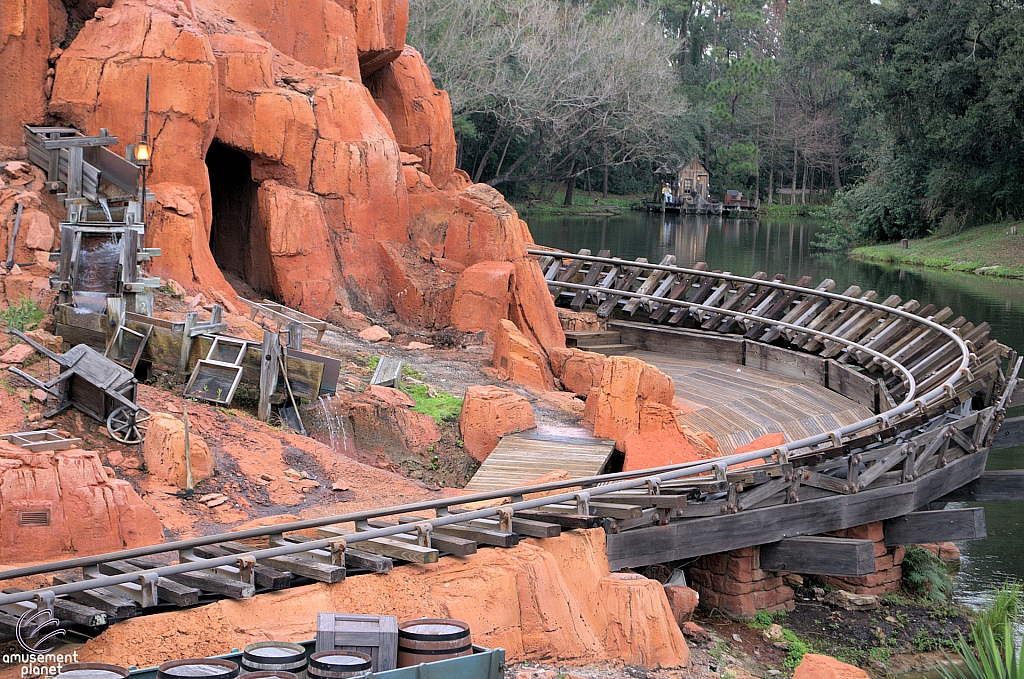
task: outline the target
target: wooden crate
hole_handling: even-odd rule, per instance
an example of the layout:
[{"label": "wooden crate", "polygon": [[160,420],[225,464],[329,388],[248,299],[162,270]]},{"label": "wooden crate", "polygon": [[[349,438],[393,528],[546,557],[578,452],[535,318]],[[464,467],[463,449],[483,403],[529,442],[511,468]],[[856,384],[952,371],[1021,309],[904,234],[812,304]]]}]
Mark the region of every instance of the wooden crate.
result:
[{"label": "wooden crate", "polygon": [[365,653],[371,656],[373,672],[395,669],[397,664],[398,626],[396,616],[387,616],[329,613],[318,613],[316,643],[316,652],[331,650],[347,650]]}]

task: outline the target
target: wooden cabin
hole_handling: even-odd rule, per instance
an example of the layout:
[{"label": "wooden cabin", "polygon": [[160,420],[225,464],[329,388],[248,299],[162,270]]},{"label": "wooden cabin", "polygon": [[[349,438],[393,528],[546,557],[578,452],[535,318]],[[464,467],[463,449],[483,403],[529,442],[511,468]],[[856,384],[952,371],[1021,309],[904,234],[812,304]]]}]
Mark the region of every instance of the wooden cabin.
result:
[{"label": "wooden cabin", "polygon": [[690,198],[695,199],[699,197],[709,202],[709,186],[710,174],[704,164],[698,159],[694,159],[680,168],[677,173],[678,191],[679,199]]}]

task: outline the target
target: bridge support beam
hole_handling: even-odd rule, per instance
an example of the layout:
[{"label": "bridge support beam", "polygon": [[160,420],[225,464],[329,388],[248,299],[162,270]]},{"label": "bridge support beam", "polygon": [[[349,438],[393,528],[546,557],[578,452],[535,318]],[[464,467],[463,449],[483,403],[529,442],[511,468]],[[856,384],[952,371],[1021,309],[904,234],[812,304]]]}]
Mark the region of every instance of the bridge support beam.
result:
[{"label": "bridge support beam", "polygon": [[885,542],[887,546],[983,539],[987,536],[984,511],[980,506],[961,509],[914,512],[886,521],[884,525]]},{"label": "bridge support beam", "polygon": [[775,543],[762,545],[760,549],[760,566],[763,570],[804,574],[855,577],[876,573],[875,544],[872,540],[863,540],[832,537],[807,536],[788,538]]},{"label": "bridge support beam", "polygon": [[985,471],[979,478],[940,498],[937,502],[981,502],[1004,501],[1024,501],[1024,470],[1001,470],[999,471]]}]

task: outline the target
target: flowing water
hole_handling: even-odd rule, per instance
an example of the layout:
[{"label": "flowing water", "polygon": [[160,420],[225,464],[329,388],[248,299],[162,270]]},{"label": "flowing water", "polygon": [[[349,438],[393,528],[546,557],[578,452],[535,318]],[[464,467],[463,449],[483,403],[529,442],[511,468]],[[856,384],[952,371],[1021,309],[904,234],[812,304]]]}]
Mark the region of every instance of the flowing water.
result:
[{"label": "flowing water", "polygon": [[[535,242],[572,251],[587,247],[594,254],[605,248],[614,256],[632,260],[641,256],[658,263],[666,253],[676,255],[676,265],[690,266],[702,260],[712,269],[748,276],[757,271],[785,274],[790,283],[808,274],[816,285],[825,278],[836,280],[835,292],[856,284],[863,290],[877,290],[880,300],[891,294],[940,307],[947,306],[974,323],[989,322],[995,338],[1024,354],[1024,281],[998,279],[931,269],[878,265],[813,250],[810,245],[822,224],[819,220],[796,218],[750,220],[628,212],[614,217],[527,217]],[[961,544],[963,559],[958,581],[958,599],[977,606],[989,598],[993,588],[1008,579],[1024,580],[1024,507],[1017,503],[985,503],[988,539]],[[1024,469],[1024,446],[990,453],[988,469]]]}]

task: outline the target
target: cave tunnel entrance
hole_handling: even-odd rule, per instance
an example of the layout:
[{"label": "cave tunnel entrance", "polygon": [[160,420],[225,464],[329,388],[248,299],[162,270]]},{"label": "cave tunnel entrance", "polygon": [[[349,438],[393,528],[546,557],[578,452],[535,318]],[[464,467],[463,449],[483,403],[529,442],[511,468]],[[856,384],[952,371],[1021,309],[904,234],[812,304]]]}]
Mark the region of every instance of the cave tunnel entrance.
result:
[{"label": "cave tunnel entrance", "polygon": [[[250,158],[242,152],[214,140],[207,154],[206,163],[209,171],[212,205],[212,223],[210,239],[210,248],[217,264],[228,279],[242,293],[245,286],[268,297],[273,288],[270,267],[270,258],[265,233],[260,221],[257,200],[258,185],[252,178]],[[235,285],[240,281],[246,285]]]}]

